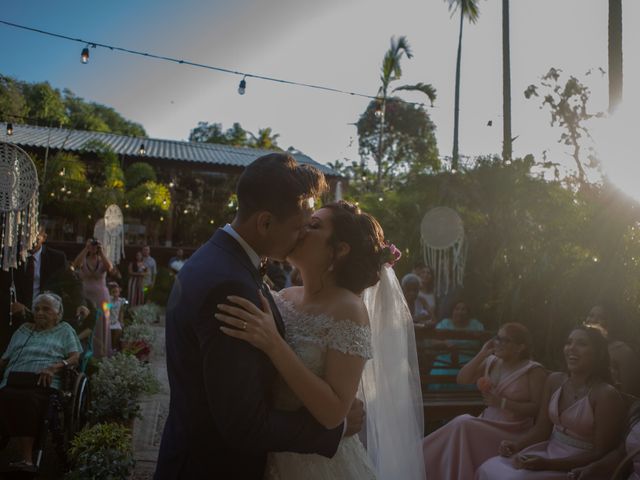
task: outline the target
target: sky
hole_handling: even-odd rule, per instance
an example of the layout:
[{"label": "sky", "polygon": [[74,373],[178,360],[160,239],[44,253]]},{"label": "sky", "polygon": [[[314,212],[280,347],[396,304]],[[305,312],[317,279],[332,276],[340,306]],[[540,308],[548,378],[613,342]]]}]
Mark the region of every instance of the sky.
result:
[{"label": "sky", "polygon": [[[201,0],[113,0],[108,2],[21,0],[3,5],[0,19],[74,37],[256,74],[375,95],[380,84],[380,66],[392,35],[406,35],[415,56],[402,60],[403,78],[393,85],[431,83],[437,90],[436,107],[427,109],[437,127],[436,136],[441,155],[451,155],[458,22],[444,0],[322,0],[245,0],[223,1]],[[248,78],[245,96],[236,92],[241,77],[94,48],[88,65],[80,64],[82,45],[0,25],[0,73],[25,81],[49,81],[55,88],[68,88],[82,98],[111,106],[127,118],[142,124],[150,137],[185,140],[199,121],[222,123],[228,129],[236,121],[252,133],[269,126],[278,134],[280,147],[295,147],[321,163],[358,158],[355,122],[367,106],[367,99]],[[569,159],[556,144],[560,131],[549,126],[549,111],[540,109],[540,100],[525,100],[523,90],[554,66],[587,82],[592,90],[592,112],[607,110],[607,77],[599,74],[584,76],[589,69],[607,66],[607,0],[511,0],[511,53],[514,155],[552,151],[559,157]],[[501,153],[502,125],[501,0],[480,0],[480,18],[476,24],[465,23],[463,38],[460,123],[460,153],[467,156]],[[640,22],[640,1],[623,0],[625,109],[639,105],[640,93],[630,88],[640,84],[640,30],[633,27]],[[407,101],[425,101],[418,93],[402,93]]]}]

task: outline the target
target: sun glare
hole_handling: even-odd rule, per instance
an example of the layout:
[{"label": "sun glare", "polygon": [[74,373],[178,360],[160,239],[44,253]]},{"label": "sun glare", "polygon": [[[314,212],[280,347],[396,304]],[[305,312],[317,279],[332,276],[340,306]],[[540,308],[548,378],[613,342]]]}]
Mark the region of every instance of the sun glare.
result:
[{"label": "sun glare", "polygon": [[640,201],[640,165],[638,151],[638,147],[640,143],[640,130],[638,126],[638,109],[628,103],[623,105],[612,115],[598,121],[598,126],[594,125],[592,132],[596,150],[602,166],[603,174],[614,184],[633,198]]}]

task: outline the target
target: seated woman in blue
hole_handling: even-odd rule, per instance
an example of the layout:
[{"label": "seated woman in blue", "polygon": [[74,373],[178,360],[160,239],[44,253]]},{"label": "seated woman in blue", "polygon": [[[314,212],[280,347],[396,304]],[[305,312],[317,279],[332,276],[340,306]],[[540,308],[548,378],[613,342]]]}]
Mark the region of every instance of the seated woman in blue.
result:
[{"label": "seated woman in blue", "polygon": [[25,323],[14,333],[6,350],[0,360],[0,372],[3,372],[0,384],[0,437],[17,437],[23,459],[11,467],[34,471],[33,446],[44,417],[52,389],[59,389],[61,385],[60,373],[69,365],[77,365],[82,346],[73,328],[67,322],[61,322],[63,311],[62,301],[59,296],[52,293],[44,293],[37,296],[33,303],[33,323]]},{"label": "seated woman in blue", "polygon": [[[432,348],[447,349],[449,353],[438,354],[430,372],[430,376],[456,376],[462,366],[471,360],[479,350],[481,344],[479,340],[453,340],[438,341],[432,342]],[[485,331],[483,324],[477,320],[470,317],[468,308],[465,302],[461,300],[455,303],[451,316],[440,321],[436,326],[436,330],[453,330],[475,332]],[[428,390],[474,390],[476,385],[459,385],[455,383],[433,383],[428,386]],[[453,361],[456,356],[457,361]]]}]

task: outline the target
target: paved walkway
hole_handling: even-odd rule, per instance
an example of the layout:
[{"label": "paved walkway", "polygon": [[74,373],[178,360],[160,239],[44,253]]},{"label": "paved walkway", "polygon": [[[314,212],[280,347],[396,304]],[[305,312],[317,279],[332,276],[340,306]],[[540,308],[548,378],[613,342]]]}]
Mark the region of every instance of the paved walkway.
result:
[{"label": "paved walkway", "polygon": [[134,453],[136,464],[133,480],[147,480],[152,479],[155,468],[160,442],[169,404],[169,390],[165,357],[165,338],[164,317],[159,324],[152,326],[156,332],[156,338],[150,361],[153,372],[162,385],[159,393],[142,398],[141,409],[142,418],[135,421],[133,435]]}]

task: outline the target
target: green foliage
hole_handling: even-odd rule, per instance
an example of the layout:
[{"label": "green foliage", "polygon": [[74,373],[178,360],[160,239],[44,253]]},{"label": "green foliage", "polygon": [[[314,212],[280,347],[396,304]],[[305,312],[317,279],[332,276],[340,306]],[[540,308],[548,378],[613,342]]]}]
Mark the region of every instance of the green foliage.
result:
[{"label": "green foliage", "polygon": [[542,174],[547,170],[530,157],[505,165],[498,157],[479,158],[472,167],[458,174],[444,173],[412,177],[398,190],[381,193],[365,192],[354,198],[364,210],[376,216],[385,230],[387,238],[405,253],[396,269],[399,276],[409,271],[415,261],[423,260],[419,229],[420,222],[426,212],[436,206],[448,206],[455,209],[463,219],[468,252],[464,284],[464,295],[474,313],[490,330],[507,321],[517,321],[529,326],[534,336],[538,358],[544,360],[550,369],[562,366],[558,358],[568,328],[583,320],[592,305],[600,302],[617,307],[614,327],[617,338],[637,338],[640,306],[640,207],[609,185],[591,185],[576,191],[557,181],[546,180]]},{"label": "green foliage", "polygon": [[279,150],[277,143],[278,134],[274,134],[270,127],[260,129],[256,135],[242,128],[240,124],[236,122],[233,126],[225,131],[220,123],[201,122],[190,132],[189,141],[207,143],[247,147],[254,148]]},{"label": "green foliage", "polygon": [[[159,305],[166,305],[172,288],[175,277],[170,269],[163,267],[159,267],[155,283],[150,295],[150,300]],[[210,234],[211,226],[212,225],[208,224],[208,229]]]},{"label": "green foliage", "polygon": [[5,120],[12,120],[18,123],[35,124],[41,124],[53,126],[63,126],[75,129],[115,133],[145,137],[146,133],[141,125],[126,120],[112,108],[92,102],[87,102],[66,88],[62,95],[59,90],[52,88],[48,82],[32,83],[24,82],[0,75],[0,111]]},{"label": "green foliage", "polygon": [[44,182],[42,186],[42,201],[50,212],[63,212],[67,215],[84,215],[91,211],[91,206],[87,201],[87,191],[91,185],[88,179],[86,166],[76,154],[60,152],[48,159]]},{"label": "green foliage", "polygon": [[92,376],[90,385],[92,401],[89,408],[89,415],[93,422],[114,421],[128,421],[139,415],[140,408],[138,404],[139,397],[144,394],[152,394],[157,392],[160,386],[158,381],[154,376],[149,365],[143,363],[133,356],[123,353],[116,353],[113,357],[102,359],[99,364],[97,373]]},{"label": "green foliage", "polygon": [[[582,151],[584,138],[590,135],[584,123],[594,117],[601,117],[602,113],[592,114],[588,112],[588,102],[591,94],[590,89],[575,77],[571,76],[565,81],[560,69],[552,68],[542,78],[540,84],[544,93],[541,107],[548,107],[551,115],[551,126],[557,125],[564,129],[558,141],[573,148],[572,155],[578,171],[578,180],[582,185],[586,180],[583,155]],[[528,86],[524,93],[526,98],[539,97],[539,87],[533,84]],[[597,166],[597,161],[594,155],[590,153],[589,158],[591,167]]]},{"label": "green foliage", "polygon": [[69,453],[73,468],[65,477],[68,480],[117,480],[129,478],[135,464],[133,453],[131,433],[125,426],[115,423],[101,423],[82,430],[72,441]]},{"label": "green foliage", "polygon": [[154,182],[157,181],[157,176],[152,166],[145,162],[134,162],[126,170],[125,175],[127,188],[130,189],[136,187],[142,183],[150,181]]},{"label": "green foliage", "polygon": [[171,203],[171,195],[169,190],[165,185],[157,183],[153,181],[147,181],[126,192],[126,197],[132,211],[145,212],[153,212],[160,213],[169,211]]},{"label": "green foliage", "polygon": [[452,12],[452,16],[458,10],[460,9],[463,17],[468,19],[469,23],[476,23],[479,17],[479,0],[446,0],[449,5],[449,10]]}]

